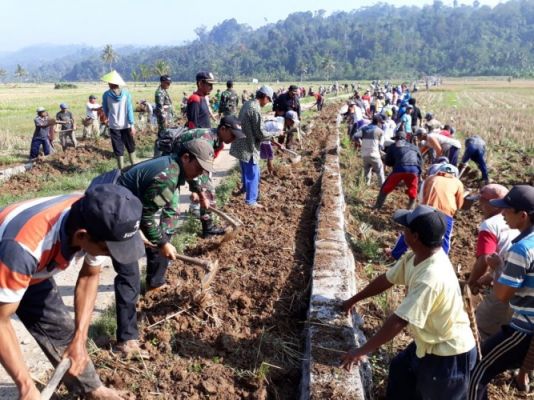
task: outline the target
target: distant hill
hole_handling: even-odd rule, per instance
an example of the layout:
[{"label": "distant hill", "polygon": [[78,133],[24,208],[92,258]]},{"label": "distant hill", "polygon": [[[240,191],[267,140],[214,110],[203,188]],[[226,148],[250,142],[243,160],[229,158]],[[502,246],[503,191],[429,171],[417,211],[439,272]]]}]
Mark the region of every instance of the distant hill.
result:
[{"label": "distant hill", "polygon": [[[204,69],[212,71],[222,80],[259,78],[265,80],[330,79],[363,79],[411,77],[430,74],[435,75],[460,76],[479,75],[534,76],[534,0],[511,0],[492,8],[478,5],[449,7],[436,0],[432,5],[421,7],[394,7],[383,3],[370,7],[326,16],[324,12],[300,12],[289,15],[286,19],[254,30],[245,24],[239,24],[235,19],[225,20],[211,30],[197,29],[198,38],[189,44],[173,47],[154,47],[137,49],[128,53],[117,49],[120,58],[113,66],[129,81],[133,73],[137,75],[141,66],[152,69],[157,61],[163,60],[168,64],[174,80],[192,81],[197,71]],[[42,76],[50,75],[49,70],[62,71],[61,79],[72,81],[97,79],[106,68],[96,53],[69,65],[73,58],[52,61],[38,68]],[[143,79],[157,79],[157,74],[153,71]]]}]

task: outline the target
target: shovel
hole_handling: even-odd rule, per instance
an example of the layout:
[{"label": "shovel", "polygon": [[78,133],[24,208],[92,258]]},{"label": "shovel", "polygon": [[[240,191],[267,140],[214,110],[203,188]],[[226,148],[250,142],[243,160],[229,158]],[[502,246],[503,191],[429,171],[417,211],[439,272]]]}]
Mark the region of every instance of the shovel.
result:
[{"label": "shovel", "polygon": [[41,393],[41,400],[49,400],[54,393],[61,380],[65,374],[69,369],[71,365],[71,358],[65,358],[58,364],[56,368],[52,377],[49,382]]},{"label": "shovel", "polygon": [[232,229],[226,232],[223,238],[221,243],[233,240],[237,234],[243,223],[239,220],[235,218],[231,217],[227,214],[223,212],[218,209],[211,207],[210,206],[208,210],[213,212],[222,218],[231,225]]},{"label": "shovel", "polygon": [[458,178],[459,180],[463,175],[463,174],[469,171],[470,169],[468,165],[465,165],[461,170],[459,173]]},{"label": "shovel", "polygon": [[288,149],[284,147],[281,147],[281,150],[289,154],[290,158],[290,162],[294,164],[299,163],[301,160],[301,156],[296,152]]}]

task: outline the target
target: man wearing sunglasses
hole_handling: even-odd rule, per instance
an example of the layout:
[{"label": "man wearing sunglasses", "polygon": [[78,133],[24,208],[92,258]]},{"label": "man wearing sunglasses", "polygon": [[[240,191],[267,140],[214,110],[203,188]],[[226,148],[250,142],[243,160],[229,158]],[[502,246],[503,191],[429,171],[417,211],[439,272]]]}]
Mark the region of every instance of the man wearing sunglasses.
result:
[{"label": "man wearing sunglasses", "polygon": [[187,118],[187,126],[189,129],[200,128],[211,128],[209,104],[206,98],[213,89],[213,85],[216,81],[214,75],[210,72],[203,72],[205,71],[196,74],[197,91],[190,96],[187,102],[186,114]]}]

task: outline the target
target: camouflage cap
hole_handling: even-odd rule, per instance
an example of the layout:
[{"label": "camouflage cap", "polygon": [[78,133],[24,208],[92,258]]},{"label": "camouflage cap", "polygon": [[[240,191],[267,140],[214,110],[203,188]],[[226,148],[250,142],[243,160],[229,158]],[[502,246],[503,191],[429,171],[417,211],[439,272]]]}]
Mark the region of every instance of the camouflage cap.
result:
[{"label": "camouflage cap", "polygon": [[185,149],[193,155],[194,155],[201,166],[205,171],[212,172],[216,172],[213,165],[214,159],[214,151],[213,146],[203,139],[196,139],[188,142],[184,144]]}]

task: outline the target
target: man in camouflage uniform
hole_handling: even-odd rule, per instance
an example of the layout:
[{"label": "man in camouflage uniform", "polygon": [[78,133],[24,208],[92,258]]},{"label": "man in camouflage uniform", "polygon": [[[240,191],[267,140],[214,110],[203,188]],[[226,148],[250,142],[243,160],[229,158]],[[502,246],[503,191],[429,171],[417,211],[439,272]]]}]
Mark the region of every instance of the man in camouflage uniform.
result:
[{"label": "man in camouflage uniform", "polygon": [[[163,130],[172,126],[174,122],[174,111],[171,97],[167,90],[170,86],[172,82],[171,77],[167,75],[162,75],[160,78],[160,84],[155,93],[155,102],[156,106],[154,112],[155,113],[158,125],[158,138]],[[155,158],[156,157],[162,154],[158,151],[156,146],[154,153]]]},{"label": "man in camouflage uniform", "polygon": [[[199,128],[184,131],[176,140],[176,145],[180,146],[187,143],[192,140],[201,139],[205,140],[213,146],[215,159],[223,148],[225,143],[229,144],[238,139],[246,137],[241,129],[241,125],[237,117],[230,115],[222,118],[217,129]],[[214,226],[210,214],[204,205],[215,205],[215,189],[210,175],[204,174],[193,180],[188,181],[193,201],[200,201],[200,218],[202,226],[202,237],[205,238],[211,235],[220,235],[225,233],[224,229]]]},{"label": "man in camouflage uniform", "polygon": [[[127,188],[141,200],[143,207],[140,228],[146,239],[147,272],[146,281],[147,291],[155,290],[164,285],[169,260],[176,260],[177,251],[169,241],[178,228],[180,194],[178,188],[206,172],[213,172],[213,145],[202,139],[197,139],[178,146],[173,154],[152,159],[136,164],[117,179],[113,179],[117,184]],[[136,355],[146,356],[146,352],[139,351],[136,305],[140,290],[140,275],[138,263],[122,264],[113,259],[113,265],[117,275],[114,282],[116,301],[117,329],[117,350],[125,357]],[[95,179],[92,184],[101,183],[96,181],[117,172],[116,170]]]},{"label": "man in camouflage uniform", "polygon": [[233,88],[233,81],[229,80],[226,85],[228,89],[222,92],[220,101],[219,110],[219,116],[223,115],[224,116],[233,115],[237,115],[237,109],[239,102],[239,97]]}]

